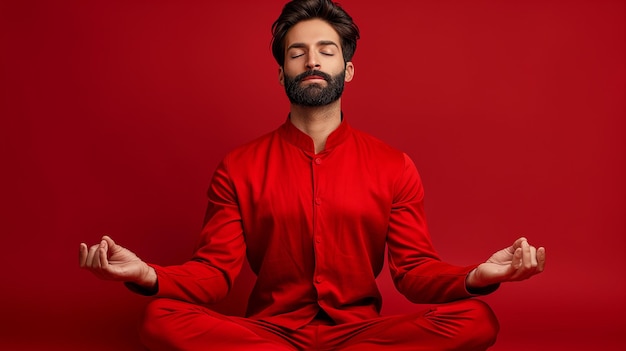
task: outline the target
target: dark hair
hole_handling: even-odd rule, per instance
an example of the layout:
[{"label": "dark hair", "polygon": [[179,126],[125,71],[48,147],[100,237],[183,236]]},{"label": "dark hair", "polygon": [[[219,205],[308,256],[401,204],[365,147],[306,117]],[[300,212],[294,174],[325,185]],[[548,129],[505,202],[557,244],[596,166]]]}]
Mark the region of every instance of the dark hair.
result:
[{"label": "dark hair", "polygon": [[272,25],[272,39],[271,43],[272,53],[278,64],[283,67],[285,59],[285,37],[289,29],[299,22],[306,20],[317,18],[323,20],[331,25],[338,34],[341,39],[341,44],[344,61],[347,62],[351,61],[356,49],[357,40],[359,39],[359,29],[350,16],[336,3],[330,0],[293,0],[285,5],[279,17]]}]

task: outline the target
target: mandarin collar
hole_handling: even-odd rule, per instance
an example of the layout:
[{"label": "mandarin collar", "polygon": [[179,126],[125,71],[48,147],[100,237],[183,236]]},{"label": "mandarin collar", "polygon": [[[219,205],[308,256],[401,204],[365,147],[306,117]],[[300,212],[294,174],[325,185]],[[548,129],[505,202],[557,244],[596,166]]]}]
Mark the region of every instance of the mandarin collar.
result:
[{"label": "mandarin collar", "polygon": [[[288,117],[286,121],[279,129],[279,134],[289,142],[306,152],[310,154],[315,154],[314,143],[311,137],[294,126],[289,117]],[[345,141],[351,132],[351,128],[342,113],[342,120],[339,126],[328,136],[324,150],[319,153],[321,154],[330,151],[335,147]]]}]

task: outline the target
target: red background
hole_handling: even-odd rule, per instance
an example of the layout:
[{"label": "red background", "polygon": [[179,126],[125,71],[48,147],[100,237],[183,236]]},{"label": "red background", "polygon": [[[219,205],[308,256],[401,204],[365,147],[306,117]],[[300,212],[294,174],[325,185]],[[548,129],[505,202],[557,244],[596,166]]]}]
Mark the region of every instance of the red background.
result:
[{"label": "red background", "polygon": [[[139,350],[135,329],[145,298],[131,294],[121,284],[102,281],[77,268],[78,242],[94,243],[106,232],[146,260],[161,264],[177,264],[189,257],[202,222],[206,191],[213,168],[228,150],[280,125],[289,111],[269,48],[270,26],[282,7],[283,1],[4,1],[0,2],[0,82],[2,218],[2,270],[0,348],[15,350]],[[560,0],[498,1],[342,1],[343,5],[359,24],[363,34],[355,58],[356,76],[344,95],[344,112],[351,124],[407,152],[416,162],[425,183],[427,212],[434,242],[445,260],[459,264],[478,263],[522,234],[548,249],[547,272],[526,282],[508,284],[486,299],[494,308],[503,326],[496,350],[621,350],[625,344],[625,218],[625,1]],[[380,279],[386,314],[417,310],[394,291],[386,271]],[[241,313],[251,278],[247,270],[220,310]]]}]

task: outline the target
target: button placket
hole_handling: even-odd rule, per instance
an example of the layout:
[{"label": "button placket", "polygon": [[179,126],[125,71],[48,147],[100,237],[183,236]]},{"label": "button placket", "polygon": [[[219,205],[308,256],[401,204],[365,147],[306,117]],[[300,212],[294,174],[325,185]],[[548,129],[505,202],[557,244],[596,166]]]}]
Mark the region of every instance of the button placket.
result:
[{"label": "button placket", "polygon": [[323,203],[319,186],[320,186],[320,178],[321,176],[319,167],[323,164],[323,159],[320,157],[315,157],[312,159],[314,182],[314,213],[317,213],[314,216],[314,227],[313,240],[315,256],[315,265],[314,282],[317,287],[318,295],[321,298],[324,294],[323,284],[324,280],[323,273],[324,275],[324,266],[322,241],[322,237],[320,233],[320,227],[318,219],[319,208]]}]

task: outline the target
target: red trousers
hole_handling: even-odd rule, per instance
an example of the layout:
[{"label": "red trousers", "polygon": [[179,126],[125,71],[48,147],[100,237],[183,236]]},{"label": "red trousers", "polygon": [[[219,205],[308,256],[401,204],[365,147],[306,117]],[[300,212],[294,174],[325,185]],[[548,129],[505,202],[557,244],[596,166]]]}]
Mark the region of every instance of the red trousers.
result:
[{"label": "red trousers", "polygon": [[294,331],[265,322],[239,317],[224,316],[201,306],[168,299],[156,299],[148,305],[141,333],[143,343],[152,351],[169,350],[226,350],[230,351],[245,350],[265,351],[322,350],[397,350],[460,350],[464,351],[485,350],[494,343],[499,328],[498,323],[491,309],[480,300],[471,299],[439,305],[419,313],[395,316],[389,316],[347,324],[335,325],[326,320],[315,320],[306,326]]}]

